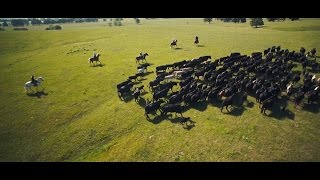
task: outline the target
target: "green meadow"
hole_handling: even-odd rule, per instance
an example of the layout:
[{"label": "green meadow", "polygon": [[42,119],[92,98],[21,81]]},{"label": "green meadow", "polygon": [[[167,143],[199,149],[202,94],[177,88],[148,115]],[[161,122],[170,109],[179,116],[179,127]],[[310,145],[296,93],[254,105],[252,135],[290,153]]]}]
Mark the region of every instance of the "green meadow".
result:
[{"label": "green meadow", "polygon": [[[133,19],[124,19],[123,26],[109,26],[107,22],[71,24],[62,24],[62,31],[45,31],[46,25],[30,26],[28,31],[14,31],[10,28],[0,32],[0,161],[209,161],[320,161],[320,116],[318,104],[294,108],[293,102],[289,102],[288,110],[292,112],[291,117],[281,114],[274,114],[262,115],[254,97],[248,96],[249,101],[254,102],[253,106],[245,106],[240,113],[221,113],[219,107],[211,104],[206,104],[188,110],[182,114],[195,122],[195,127],[185,129],[173,113],[171,118],[158,118],[153,114],[149,122],[144,115],[144,103],[133,101],[122,101],[118,98],[116,85],[137,72],[135,58],[141,51],[149,54],[147,61],[153,64],[148,69],[150,73],[141,81],[147,93],[142,96],[143,99],[151,99],[152,95],[148,89],[147,84],[156,77],[155,70],[157,66],[211,54],[212,60],[229,55],[233,52],[250,55],[255,52],[279,45],[284,49],[299,51],[302,46],[309,52],[313,47],[320,51],[320,19],[302,19],[298,21],[270,22],[264,20],[265,26],[261,28],[252,28],[248,22],[243,24],[225,23],[215,20],[210,24],[204,23],[202,19],[162,19],[142,20],[138,26]],[[44,93],[36,95],[27,95],[24,91],[24,82],[29,81],[32,74],[43,77]],[[92,56],[94,51],[101,54],[100,59],[103,65],[94,67],[89,65],[88,58]],[[169,45],[173,38],[177,39],[179,49],[171,49]],[[193,43],[195,35],[199,36],[200,46],[193,45]],[[300,65],[294,70],[302,70]]]}]

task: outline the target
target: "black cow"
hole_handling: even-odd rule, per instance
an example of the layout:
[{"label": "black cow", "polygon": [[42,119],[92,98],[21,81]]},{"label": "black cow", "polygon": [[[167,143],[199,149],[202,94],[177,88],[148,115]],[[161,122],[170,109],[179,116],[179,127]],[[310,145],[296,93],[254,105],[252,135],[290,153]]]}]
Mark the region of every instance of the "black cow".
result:
[{"label": "black cow", "polygon": [[155,114],[160,107],[161,103],[165,102],[161,99],[155,102],[151,103],[150,103],[145,106],[145,114],[148,119],[149,119],[149,118],[148,114],[152,114],[150,113],[155,112]]},{"label": "black cow", "polygon": [[164,106],[160,108],[161,114],[164,114],[165,115],[169,112],[173,112],[181,114],[181,117],[183,117],[182,113],[183,109],[184,108],[180,105],[176,104],[168,104],[164,105]]},{"label": "black cow", "polygon": [[277,96],[274,96],[270,98],[263,101],[262,104],[261,109],[261,113],[266,114],[265,111],[268,110],[266,109],[271,110],[272,107],[274,103],[274,98]]},{"label": "black cow", "polygon": [[133,94],[133,95],[135,99],[135,101],[139,101],[138,100],[140,97],[140,92],[139,88],[136,88]]},{"label": "black cow", "polygon": [[296,106],[300,104],[302,101],[304,97],[304,92],[301,91],[297,93],[294,100],[295,104],[294,106],[296,109]]},{"label": "black cow", "polygon": [[233,100],[235,96],[235,94],[234,94],[228,97],[223,100],[221,108],[221,113],[223,109],[226,105],[226,109],[229,113],[228,106],[233,104]]}]

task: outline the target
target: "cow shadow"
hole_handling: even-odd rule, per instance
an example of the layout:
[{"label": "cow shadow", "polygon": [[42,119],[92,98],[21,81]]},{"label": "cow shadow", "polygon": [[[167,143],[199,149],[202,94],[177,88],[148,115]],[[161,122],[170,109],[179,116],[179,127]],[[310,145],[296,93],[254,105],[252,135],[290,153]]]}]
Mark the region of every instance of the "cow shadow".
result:
[{"label": "cow shadow", "polygon": [[279,108],[272,108],[272,110],[270,114],[267,114],[267,116],[275,118],[279,120],[283,120],[283,119],[287,118],[291,120],[294,120],[295,119],[295,115],[292,111],[288,109],[282,110]]},{"label": "cow shadow", "polygon": [[241,116],[243,113],[245,109],[243,106],[238,107],[236,106],[232,106],[231,111],[229,106],[229,113],[226,109],[225,111],[225,107],[222,112],[223,113],[228,115],[237,116]]},{"label": "cow shadow", "polygon": [[139,78],[138,81],[140,82],[148,79],[146,78]]},{"label": "cow shadow", "polygon": [[303,110],[314,113],[318,113],[319,111],[320,106],[319,105],[319,101],[317,104],[313,103],[309,104],[304,103],[303,108],[302,106],[302,110]]},{"label": "cow shadow", "polygon": [[40,98],[44,96],[47,96],[49,94],[47,93],[42,90],[43,91],[38,91],[34,93],[28,93],[26,94],[30,97],[35,97]]},{"label": "cow shadow", "polygon": [[184,129],[189,130],[191,130],[194,126],[195,128],[195,124],[196,122],[192,120],[191,119],[190,117],[186,117],[185,119],[184,117],[180,123],[182,124]]},{"label": "cow shadow", "polygon": [[222,101],[220,101],[216,99],[212,100],[210,100],[212,99],[208,100],[208,102],[211,106],[219,108],[221,108],[222,104]]},{"label": "cow shadow", "polygon": [[176,47],[175,50],[182,50],[184,48]]},{"label": "cow shadow", "polygon": [[192,118],[189,117],[176,117],[172,119],[168,119],[173,123],[180,123],[184,129],[189,130],[191,130],[194,126],[195,128],[195,124],[196,122],[190,119]]},{"label": "cow shadow", "polygon": [[154,73],[154,71],[150,71],[149,73],[149,71],[145,73],[144,72],[143,76],[146,76],[150,74]]},{"label": "cow shadow", "polygon": [[191,108],[193,108],[199,111],[205,111],[207,109],[208,103],[204,102],[197,102],[199,103],[195,103],[191,105]]},{"label": "cow shadow", "polygon": [[157,115],[152,119],[148,119],[148,121],[153,123],[154,124],[158,124],[164,120],[167,119],[168,115],[166,116],[161,114],[159,115],[155,113],[152,115]]},{"label": "cow shadow", "polygon": [[253,108],[254,104],[255,103],[251,101],[247,101],[242,104],[249,108]]},{"label": "cow shadow", "polygon": [[139,81],[135,81],[134,80],[133,85],[136,85],[142,83],[142,82],[138,80]]},{"label": "cow shadow", "polygon": [[[195,128],[195,123],[197,122],[193,121],[192,121],[190,117],[185,117],[177,116],[177,114],[175,115],[172,115],[175,113],[171,113],[173,114],[170,114],[166,116],[169,121],[170,119],[170,122],[176,124],[176,123],[180,123],[183,127],[183,128],[187,130],[191,130],[194,126]],[[168,117],[173,117],[174,116],[174,118],[170,118]]]},{"label": "cow shadow", "polygon": [[319,72],[320,70],[320,69],[314,69],[310,68],[309,70],[308,68],[308,72],[313,73],[314,73],[314,74]]},{"label": "cow shadow", "polygon": [[197,45],[197,47],[206,47],[203,45]]},{"label": "cow shadow", "polygon": [[146,104],[146,100],[143,98],[141,96],[137,102],[141,107],[145,108]]},{"label": "cow shadow", "polygon": [[135,98],[130,94],[131,95],[126,94],[128,95],[122,96],[122,99],[120,99],[126,103],[129,102]]},{"label": "cow shadow", "polygon": [[275,103],[271,109],[271,114],[270,112],[267,116],[275,118],[279,120],[282,120],[286,118],[293,120],[295,119],[295,115],[291,110],[287,109],[288,103],[288,98],[286,96],[282,96],[282,97],[278,99],[276,103]]}]

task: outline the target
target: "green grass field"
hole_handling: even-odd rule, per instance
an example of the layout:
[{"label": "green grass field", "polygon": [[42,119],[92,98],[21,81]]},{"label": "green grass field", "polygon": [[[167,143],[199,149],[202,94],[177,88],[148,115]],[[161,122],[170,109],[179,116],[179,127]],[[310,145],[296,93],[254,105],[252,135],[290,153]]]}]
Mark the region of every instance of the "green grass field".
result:
[{"label": "green grass field", "polygon": [[[272,22],[265,22],[265,27],[256,29],[249,26],[249,22],[243,24],[225,23],[214,21],[210,24],[205,24],[202,19],[166,19],[142,20],[140,25],[136,25],[133,19],[125,19],[121,27],[109,27],[106,22],[75,24],[62,24],[62,31],[45,31],[45,26],[29,27],[29,31],[17,32],[10,30],[0,32],[0,161],[320,161],[320,131],[319,104],[306,108],[294,108],[290,101],[288,109],[294,113],[294,117],[276,115],[262,116],[257,103],[252,107],[244,106],[244,111],[236,114],[221,113],[219,108],[210,104],[189,110],[183,114],[197,123],[190,129],[184,129],[176,119],[166,119],[153,122],[146,120],[143,107],[133,100],[126,102],[120,100],[117,95],[116,84],[126,80],[128,76],[137,72],[135,58],[141,51],[150,53],[146,60],[154,64],[147,70],[154,71],[156,66],[186,59],[196,58],[203,55],[211,55],[213,59],[228,55],[232,52],[251,55],[251,52],[263,50],[274,45],[280,45],[285,49],[299,51],[300,47],[305,47],[308,52],[313,48],[320,49],[320,19],[302,19],[298,21]],[[29,80],[32,74],[43,77],[44,94],[40,97],[26,95],[23,88],[25,82]],[[87,60],[95,51],[100,53],[103,66],[90,67]],[[179,50],[170,49],[169,44],[174,36],[178,41]],[[155,79],[155,73],[151,73],[142,82],[146,86],[149,81]],[[195,34],[199,36],[200,43],[204,47],[196,47],[193,43]],[[145,99],[152,97],[150,93],[141,96]],[[249,101],[255,101],[250,96]]]}]

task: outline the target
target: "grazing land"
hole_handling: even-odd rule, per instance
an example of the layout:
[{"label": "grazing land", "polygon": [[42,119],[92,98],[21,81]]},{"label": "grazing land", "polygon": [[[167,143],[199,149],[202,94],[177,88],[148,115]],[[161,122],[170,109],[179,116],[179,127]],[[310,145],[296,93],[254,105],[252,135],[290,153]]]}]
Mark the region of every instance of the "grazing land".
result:
[{"label": "grazing land", "polygon": [[[305,106],[294,108],[294,102],[289,102],[287,109],[291,113],[289,117],[281,112],[268,111],[266,116],[260,113],[259,105],[252,96],[248,96],[251,106],[244,105],[241,111],[220,112],[220,108],[209,103],[201,103],[184,112],[183,116],[188,117],[195,122],[194,126],[186,129],[179,123],[181,119],[174,114],[165,119],[152,114],[149,121],[144,115],[145,100],[153,98],[147,86],[151,80],[156,78],[156,66],[200,57],[206,55],[212,56],[212,60],[229,55],[233,52],[239,52],[246,55],[278,45],[283,49],[299,52],[300,48],[304,47],[308,53],[313,47],[320,51],[320,19],[302,19],[298,21],[266,22],[264,28],[252,28],[248,22],[243,24],[225,23],[215,20],[210,24],[204,23],[202,19],[162,19],[142,20],[138,26],[133,19],[124,19],[123,26],[108,26],[107,22],[71,24],[62,24],[62,31],[45,31],[46,26],[38,26],[28,27],[28,31],[0,30],[0,161],[320,161],[320,124],[319,101],[309,106],[304,98]],[[137,72],[135,57],[141,52],[148,52],[147,61],[152,64],[148,69],[148,74],[140,81],[146,91],[138,103],[133,98],[123,102],[117,95],[117,84],[126,80],[131,75]],[[43,77],[44,91],[27,95],[24,91],[24,82],[29,81],[32,74]],[[90,66],[87,59],[92,56],[93,52],[100,53],[101,66]],[[177,39],[178,49],[169,48],[173,38]],[[197,47],[193,42],[196,35],[200,42]],[[302,71],[300,64],[293,70]],[[298,83],[303,84],[303,77]],[[318,78],[320,73],[316,72]]]}]

